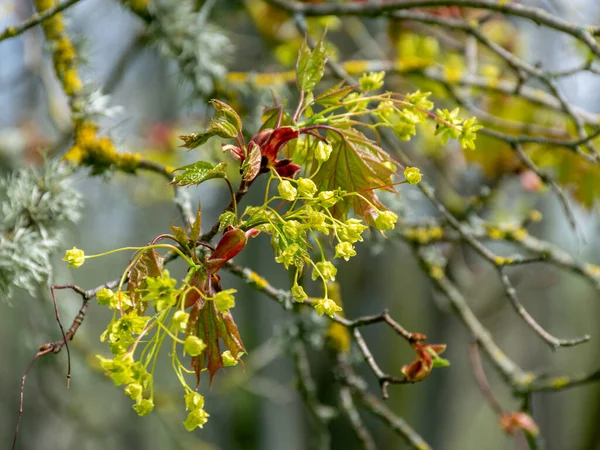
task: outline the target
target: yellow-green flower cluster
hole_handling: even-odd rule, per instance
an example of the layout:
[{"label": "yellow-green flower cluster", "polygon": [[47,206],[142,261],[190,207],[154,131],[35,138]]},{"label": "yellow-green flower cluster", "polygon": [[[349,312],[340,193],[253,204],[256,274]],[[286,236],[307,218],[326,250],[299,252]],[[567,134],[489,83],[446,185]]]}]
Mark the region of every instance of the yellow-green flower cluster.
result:
[{"label": "yellow-green flower cluster", "polygon": [[[194,334],[189,334],[182,340],[177,336],[181,333],[189,333],[188,326],[190,314],[183,310],[182,302],[191,287],[185,284],[180,288],[176,287],[177,281],[170,277],[168,270],[162,270],[159,276],[145,278],[143,286],[137,287],[135,296],[123,291],[119,288],[116,292],[107,288],[101,289],[96,296],[99,304],[107,306],[114,311],[114,316],[101,336],[101,341],[108,343],[114,358],[110,359],[98,356],[101,366],[117,386],[125,385],[124,391],[134,402],[133,409],[141,416],[149,414],[154,407],[152,389],[152,375],[147,372],[147,367],[152,366],[158,355],[158,350],[165,336],[170,336],[175,340],[174,345],[181,344],[183,353],[194,357],[202,354],[207,346],[203,340]],[[190,430],[203,425],[209,415],[203,410],[203,397],[195,392],[193,396],[186,395],[186,406],[190,412],[184,426]],[[218,310],[228,310],[233,304],[232,290],[220,292],[214,297],[205,301],[214,300]],[[135,361],[134,356],[139,345],[145,346],[140,361]],[[173,365],[182,371],[177,352],[172,352]],[[178,376],[188,393],[192,393],[179,371]],[[150,305],[155,312],[154,316],[143,314]],[[74,250],[70,253],[75,263],[80,254]],[[158,331],[152,334],[149,332],[153,329]]]},{"label": "yellow-green flower cluster", "polygon": [[175,288],[177,281],[170,277],[169,271],[164,269],[159,277],[150,277],[146,279],[146,292],[142,300],[151,302],[158,312],[162,311],[175,305],[177,301],[179,292]]},{"label": "yellow-green flower cluster", "polygon": [[132,353],[124,353],[111,359],[97,356],[101,367],[112,380],[116,386],[126,385],[124,392],[135,402],[133,408],[140,416],[144,416],[150,413],[154,409],[154,404],[151,395],[153,379],[151,374],[147,372],[146,367],[140,362],[135,362]]},{"label": "yellow-green flower cluster", "polygon": [[450,138],[459,140],[460,145],[465,149],[475,149],[476,132],[483,127],[477,123],[477,119],[474,117],[463,122],[463,120],[458,116],[459,112],[459,108],[455,108],[451,112],[446,109],[442,110],[437,109],[437,114],[441,120],[436,129],[436,134],[440,134],[442,137],[442,144],[445,145]]}]

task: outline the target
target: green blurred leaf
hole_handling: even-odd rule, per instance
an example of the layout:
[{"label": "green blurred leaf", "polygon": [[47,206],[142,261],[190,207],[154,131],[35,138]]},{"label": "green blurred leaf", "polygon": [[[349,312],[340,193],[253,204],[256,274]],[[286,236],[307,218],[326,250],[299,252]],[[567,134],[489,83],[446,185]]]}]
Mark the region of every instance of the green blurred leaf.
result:
[{"label": "green blurred leaf", "polygon": [[175,170],[184,172],[176,176],[170,184],[176,184],[180,186],[194,185],[198,185],[210,179],[217,178],[225,178],[227,163],[223,163],[215,164],[203,161],[199,161],[179,168]]},{"label": "green blurred leaf", "polygon": [[184,142],[183,147],[189,150],[196,148],[206,143],[209,139],[215,135],[214,131],[209,130],[202,133],[193,133],[179,136]]},{"label": "green blurred leaf", "polygon": [[344,98],[354,90],[355,86],[343,86],[345,82],[341,81],[335,85],[318,95],[315,99],[315,103],[325,106],[330,106],[337,105]]},{"label": "green blurred leaf", "polygon": [[312,52],[305,41],[302,46],[299,53],[296,69],[297,81],[299,89],[304,92],[311,92],[319,81],[322,79],[324,73],[326,58],[326,50],[322,39],[317,42],[317,44]]}]

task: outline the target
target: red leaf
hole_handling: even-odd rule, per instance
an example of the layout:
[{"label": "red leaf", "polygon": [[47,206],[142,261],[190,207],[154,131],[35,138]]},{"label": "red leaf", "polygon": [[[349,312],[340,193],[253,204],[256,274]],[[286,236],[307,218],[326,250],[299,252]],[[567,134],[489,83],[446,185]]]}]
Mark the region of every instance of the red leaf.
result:
[{"label": "red leaf", "polygon": [[[184,304],[184,308],[186,309],[195,304],[201,298],[200,291],[203,291],[203,287],[205,283],[206,279],[206,272],[197,271],[193,276],[190,282],[190,286],[194,288],[188,291],[185,297]],[[202,303],[198,306],[202,308]]]},{"label": "red leaf", "polygon": [[230,151],[232,154],[232,156],[242,162],[244,161],[245,157],[244,151],[239,147],[231,144],[222,144],[222,150],[223,152]]},{"label": "red leaf", "polygon": [[265,157],[268,163],[274,163],[281,148],[289,141],[298,137],[298,131],[288,126],[275,129],[265,129],[252,138],[251,142],[256,143],[261,149],[262,156]]},{"label": "red leaf", "polygon": [[226,232],[216,246],[215,250],[207,260],[207,265],[213,274],[218,271],[224,264],[236,256],[245,246],[247,242],[246,234],[241,230],[237,229],[233,229]]},{"label": "red leaf", "polygon": [[220,351],[218,327],[217,328],[218,314],[215,302],[211,301],[205,303],[205,307],[203,308],[204,314],[203,313],[205,337],[204,340],[207,347],[205,351],[208,360],[207,367],[210,378],[210,383],[211,385],[215,374],[219,369],[224,367]]},{"label": "red leaf", "polygon": [[281,177],[288,178],[294,178],[298,174],[302,167],[298,165],[287,160],[277,161],[276,167],[276,171]]}]

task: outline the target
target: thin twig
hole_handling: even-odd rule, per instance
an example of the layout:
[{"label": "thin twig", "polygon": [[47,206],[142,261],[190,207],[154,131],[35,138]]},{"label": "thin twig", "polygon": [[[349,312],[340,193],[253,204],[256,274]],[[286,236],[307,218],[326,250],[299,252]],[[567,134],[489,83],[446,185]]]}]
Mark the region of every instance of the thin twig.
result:
[{"label": "thin twig", "polygon": [[7,27],[0,35],[0,42],[6,39],[14,37],[19,35],[33,27],[40,24],[46,20],[61,12],[80,1],[81,0],[67,0],[61,3],[60,3],[53,7],[46,10],[42,13],[33,14],[30,18],[26,20],[19,25]]}]

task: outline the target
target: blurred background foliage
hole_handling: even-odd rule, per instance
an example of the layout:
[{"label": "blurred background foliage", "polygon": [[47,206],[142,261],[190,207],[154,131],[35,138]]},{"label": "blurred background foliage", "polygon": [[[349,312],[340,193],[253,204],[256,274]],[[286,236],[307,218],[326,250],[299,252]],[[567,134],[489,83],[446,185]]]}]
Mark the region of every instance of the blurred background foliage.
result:
[{"label": "blurred background foliage", "polygon": [[[118,152],[139,152],[143,157],[175,168],[201,158],[224,160],[218,142],[186,154],[177,135],[202,130],[211,114],[207,99],[218,98],[234,106],[251,132],[259,128],[262,108],[276,95],[292,106],[297,95],[292,82],[296,55],[304,37],[289,13],[264,1],[131,0],[127,2],[83,0],[61,15],[76,53],[82,96],[66,96],[53,68],[52,48],[39,27],[0,43],[0,175],[8,178],[2,189],[0,265],[6,284],[0,322],[0,417],[0,441],[6,449],[14,431],[22,373],[40,344],[59,339],[46,278],[57,284],[76,283],[88,290],[120,274],[128,256],[118,254],[70,272],[59,260],[63,250],[74,245],[92,254],[127,245],[143,245],[181,220],[166,179],[154,173],[129,174],[111,171],[94,178],[81,168],[73,174],[70,188],[51,180],[39,189],[65,189],[68,199],[48,207],[70,212],[67,217],[49,217],[53,227],[39,231],[40,245],[12,240],[11,207],[16,201],[14,172],[44,167],[46,159],[63,156],[73,143],[73,106],[94,119],[102,136],[108,136]],[[223,282],[239,290],[235,316],[247,349],[246,370],[232,367],[216,378],[211,390],[202,382],[211,419],[205,428],[188,434],[180,424],[184,417],[169,376],[156,375],[165,388],[154,413],[142,419],[131,409],[129,400],[101,372],[93,355],[107,351],[98,341],[109,314],[94,304],[71,346],[74,366],[71,389],[65,389],[65,354],[39,359],[31,373],[25,396],[25,410],[18,449],[305,449],[315,442],[311,419],[296,388],[296,374],[290,352],[300,328],[310,342],[309,357],[320,403],[335,406],[339,401],[324,337],[329,321],[310,314],[295,316],[227,273]],[[311,36],[318,38],[326,31],[332,55],[353,77],[370,70],[387,70],[386,88],[395,92],[432,91],[437,107],[467,107],[486,127],[509,134],[564,140],[577,139],[580,131],[592,132],[600,116],[600,84],[587,48],[576,45],[573,39],[522,20],[474,10],[447,8],[432,10],[439,17],[481,21],[480,31],[486,38],[531,64],[555,74],[581,65],[582,71],[552,78],[581,122],[569,120],[541,81],[521,84],[505,61],[456,30],[393,18],[325,17],[307,19]],[[396,236],[385,240],[374,233],[357,247],[359,256],[339,267],[340,294],[349,319],[386,310],[407,329],[427,334],[430,341],[447,343],[451,368],[437,371],[420,384],[391,387],[387,405],[416,429],[434,448],[470,450],[519,448],[519,441],[504,433],[473,379],[468,356],[470,334],[455,317],[446,298],[436,290],[407,245]],[[574,231],[556,194],[507,142],[480,133],[476,150],[463,152],[455,142],[441,147],[433,121],[400,148],[420,168],[442,202],[459,218],[465,218],[474,198],[479,198],[478,215],[493,223],[518,224],[536,208],[545,219],[528,227],[530,234],[553,243],[580,260],[600,265],[599,216],[600,168],[591,151],[550,146],[542,141],[527,144],[527,158],[564,188],[577,225]],[[599,291],[575,274],[541,263],[512,267],[509,273],[528,312],[558,336],[593,335],[590,344],[552,352],[513,311],[495,271],[464,244],[445,243],[432,252],[501,348],[526,371],[566,375],[596,371],[600,364],[598,342]],[[531,410],[549,449],[600,449],[600,390],[594,383],[566,390],[532,395]],[[377,360],[387,372],[396,374],[413,358],[411,349],[386,327],[374,326],[362,331]],[[290,288],[289,275],[274,263],[267,239],[258,238],[237,258],[281,288]],[[436,213],[420,191],[401,185],[398,196],[387,198],[406,223],[424,223]],[[599,23],[600,9],[595,1],[559,2],[542,0],[525,2],[577,23]],[[194,204],[201,200],[205,223],[213,223],[227,202],[227,192],[209,183],[184,191]],[[339,414],[330,421],[331,449],[361,448],[345,417]],[[35,13],[29,1],[5,0],[0,5],[0,30]],[[380,449],[402,449],[406,444],[387,427],[368,414],[362,414]],[[521,408],[508,386],[483,358],[494,394],[507,411]],[[58,299],[63,318],[73,317],[81,305],[78,297],[63,291]],[[38,262],[50,269],[28,280],[14,276],[19,258],[25,258],[23,274]],[[376,380],[364,365],[357,369],[378,395]],[[504,241],[490,245],[499,254],[510,253]]]}]

